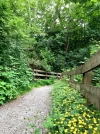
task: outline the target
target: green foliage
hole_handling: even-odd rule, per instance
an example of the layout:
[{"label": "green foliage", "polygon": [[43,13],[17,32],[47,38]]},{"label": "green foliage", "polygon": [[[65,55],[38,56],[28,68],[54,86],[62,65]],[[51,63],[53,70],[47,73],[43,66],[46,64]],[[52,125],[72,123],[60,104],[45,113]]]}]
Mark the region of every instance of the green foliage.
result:
[{"label": "green foliage", "polygon": [[100,68],[99,67],[95,69],[94,69],[92,73],[93,77],[92,81],[94,82],[92,82],[94,86],[100,87]]},{"label": "green foliage", "polygon": [[75,75],[74,77],[74,81],[80,83],[82,83],[82,80],[83,74],[78,74],[80,75]]},{"label": "green foliage", "polygon": [[92,55],[100,49],[100,41],[93,40],[91,43],[90,48],[90,55]]},{"label": "green foliage", "polygon": [[16,62],[13,61],[12,63],[13,63],[12,67],[6,66],[8,65],[4,66],[0,66],[0,104],[2,104],[10,99],[12,99],[19,95],[22,92],[19,90],[24,89],[22,90],[28,89],[33,78],[32,79],[32,74],[30,68],[29,70],[27,66],[24,62],[23,64],[24,60],[23,59],[23,62],[19,63],[21,62],[17,62],[17,64],[16,66]]},{"label": "green foliage", "polygon": [[71,68],[82,65],[83,64],[87,61],[90,56],[90,48],[88,47],[86,48],[79,48],[81,49],[78,48],[74,50],[69,52],[68,54],[67,52],[66,59],[67,63],[66,63],[68,68]]},{"label": "green foliage", "polygon": [[35,82],[34,82],[33,86],[36,87],[41,86],[50,85],[54,83],[55,78],[53,77],[52,77],[48,79],[44,79],[38,80]]},{"label": "green foliage", "polygon": [[[35,49],[35,57],[34,55],[30,57],[31,64],[33,64],[33,68],[35,66],[42,69],[58,71],[58,72],[65,68],[72,68],[76,66],[78,66],[84,63],[90,57],[92,44],[92,40],[100,41],[99,40],[99,22],[96,20],[99,20],[99,9],[100,11],[99,5],[99,1],[79,1],[67,0],[63,1],[63,0],[60,1],[56,0],[46,2],[48,1],[44,0],[43,4],[41,0],[38,1],[40,2],[34,2],[34,6],[35,6],[37,10],[36,10],[35,14],[37,17],[36,21],[39,28],[41,29],[41,25],[42,27],[41,35],[40,33],[36,34],[32,33],[33,37],[35,34],[35,38],[37,42],[33,44],[33,51],[30,52],[33,54]],[[50,60],[50,56],[51,58],[53,60]],[[93,47],[95,46],[93,43]],[[97,24],[95,23],[98,22]]]},{"label": "green foliage", "polygon": [[68,134],[75,133],[73,134],[88,133],[100,133],[100,123],[99,125],[100,119],[100,110],[98,110],[93,107],[89,107],[85,106],[86,104],[86,100],[83,98],[82,97],[81,93],[74,89],[69,87],[69,86],[66,82],[62,81],[56,81],[55,85],[54,83],[54,88],[52,92],[52,110],[49,117],[48,116],[46,123],[45,121],[44,127],[48,129],[49,133],[50,134]]},{"label": "green foliage", "polygon": [[[95,70],[94,68],[92,75],[93,75],[92,80],[93,85],[99,87],[100,87],[100,69],[98,66]],[[93,56],[100,48],[100,41],[92,40],[90,47],[90,55]]]},{"label": "green foliage", "polygon": [[40,50],[40,55],[42,59],[42,63],[43,69],[47,70],[45,71],[50,71],[51,70],[51,66],[49,66],[53,64],[51,63],[54,63],[54,59],[55,61],[54,56],[53,54],[52,54],[50,50],[48,50],[47,46],[44,50]]},{"label": "green foliage", "polygon": [[[90,56],[93,52],[93,50],[95,46],[95,44],[93,44],[93,40],[98,41],[99,41],[100,30],[99,29],[99,21],[98,21],[100,17],[99,13],[100,9],[100,2],[97,0],[84,1],[80,0],[54,0],[50,1],[44,0],[45,1],[40,0],[22,1],[19,0],[18,2],[12,2],[12,5],[17,9],[12,11],[16,14],[16,16],[13,22],[12,20],[7,24],[12,24],[12,26],[15,26],[14,23],[17,27],[15,32],[11,33],[15,35],[18,30],[20,26],[22,30],[17,33],[22,37],[26,39],[27,40],[23,40],[23,44],[26,49],[29,62],[33,68],[45,69],[46,70],[50,71],[50,70],[59,72],[60,71],[65,68],[72,68],[76,66],[78,66],[84,63]],[[28,46],[30,50],[28,52],[27,46]],[[92,52],[91,54],[91,48],[93,47]],[[15,23],[15,19],[17,20],[16,23]],[[19,18],[20,15],[20,20]]]},{"label": "green foliage", "polygon": [[[29,88],[30,83],[32,80],[32,72],[28,65],[26,55],[24,51],[25,39],[26,39],[28,35],[27,34],[28,32],[26,31],[27,23],[24,22],[24,18],[22,16],[22,18],[15,13],[14,14],[14,9],[12,6],[12,1],[8,0],[4,1],[1,1],[0,4],[0,18],[1,16],[0,23],[0,105],[7,101],[15,98],[19,95],[21,91],[18,89],[22,89],[24,90]],[[17,6],[16,8],[18,8]]]}]

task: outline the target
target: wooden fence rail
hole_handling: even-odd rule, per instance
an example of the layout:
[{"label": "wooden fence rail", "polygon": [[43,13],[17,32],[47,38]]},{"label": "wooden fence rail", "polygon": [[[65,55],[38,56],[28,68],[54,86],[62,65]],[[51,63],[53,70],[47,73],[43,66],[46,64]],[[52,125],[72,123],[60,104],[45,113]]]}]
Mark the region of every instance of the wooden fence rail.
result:
[{"label": "wooden fence rail", "polygon": [[[100,49],[98,52],[93,55],[95,56],[93,56],[83,65],[75,69],[68,72],[63,72],[62,75],[65,75],[70,76],[70,85],[76,89],[80,90],[90,103],[94,104],[96,108],[97,107],[99,110],[100,108],[100,88],[95,87],[91,85],[92,83],[92,70],[96,68],[100,65]],[[74,75],[78,75],[76,74],[83,74],[82,82],[83,83],[79,84],[74,81]]]},{"label": "wooden fence rail", "polygon": [[51,72],[47,72],[42,70],[34,69],[34,74],[35,80],[40,79],[42,79],[54,77],[58,79],[61,78],[61,73]]}]

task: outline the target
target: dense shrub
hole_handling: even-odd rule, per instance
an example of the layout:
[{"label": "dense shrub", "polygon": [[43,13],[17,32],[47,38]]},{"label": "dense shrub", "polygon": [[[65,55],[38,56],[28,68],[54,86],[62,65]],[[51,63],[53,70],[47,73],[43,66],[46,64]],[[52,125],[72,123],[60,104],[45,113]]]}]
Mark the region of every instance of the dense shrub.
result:
[{"label": "dense shrub", "polygon": [[[12,5],[13,3],[13,1],[7,0],[8,1],[3,1],[1,0],[0,3],[0,43],[0,105],[7,101],[16,97],[21,91],[22,90],[29,88],[30,82],[31,82],[33,78],[32,77],[31,69],[29,69],[29,67],[24,49],[25,42],[27,39],[26,30],[25,30],[27,25],[24,21],[24,19],[19,17],[14,11],[15,10]],[[18,8],[17,6],[16,9]]]}]

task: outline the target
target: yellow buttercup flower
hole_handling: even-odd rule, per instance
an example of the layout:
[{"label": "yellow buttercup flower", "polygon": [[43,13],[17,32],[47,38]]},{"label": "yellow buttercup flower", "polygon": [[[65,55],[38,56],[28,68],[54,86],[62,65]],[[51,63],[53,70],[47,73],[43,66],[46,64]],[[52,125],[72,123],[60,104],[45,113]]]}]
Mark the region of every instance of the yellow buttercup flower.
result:
[{"label": "yellow buttercup flower", "polygon": [[74,127],[71,127],[71,129],[74,129]]},{"label": "yellow buttercup flower", "polygon": [[99,124],[96,124],[96,126],[99,126]]},{"label": "yellow buttercup flower", "polygon": [[64,113],[67,114],[68,114],[68,112]]},{"label": "yellow buttercup flower", "polygon": [[96,119],[95,121],[94,119],[94,123],[97,123]]},{"label": "yellow buttercup flower", "polygon": [[97,127],[93,129],[95,130],[96,132],[98,128]]},{"label": "yellow buttercup flower", "polygon": [[71,127],[71,124],[68,124],[69,127]]},{"label": "yellow buttercup flower", "polygon": [[88,132],[89,131],[85,130],[84,134],[88,134]]},{"label": "yellow buttercup flower", "polygon": [[57,122],[57,124],[60,124],[60,122]]},{"label": "yellow buttercup flower", "polygon": [[63,121],[61,121],[61,124],[63,124]]},{"label": "yellow buttercup flower", "polygon": [[61,118],[62,121],[66,120],[64,119],[66,118]]},{"label": "yellow buttercup flower", "polygon": [[75,132],[74,130],[73,134],[77,134],[76,130]]},{"label": "yellow buttercup flower", "polygon": [[76,123],[73,123],[74,127],[76,127]]},{"label": "yellow buttercup flower", "polygon": [[94,118],[93,117],[93,122],[96,123],[97,123],[96,119]]},{"label": "yellow buttercup flower", "polygon": [[89,128],[92,128],[91,124],[90,126],[89,124]]},{"label": "yellow buttercup flower", "polygon": [[65,129],[64,132],[67,133],[68,131],[68,129]]}]

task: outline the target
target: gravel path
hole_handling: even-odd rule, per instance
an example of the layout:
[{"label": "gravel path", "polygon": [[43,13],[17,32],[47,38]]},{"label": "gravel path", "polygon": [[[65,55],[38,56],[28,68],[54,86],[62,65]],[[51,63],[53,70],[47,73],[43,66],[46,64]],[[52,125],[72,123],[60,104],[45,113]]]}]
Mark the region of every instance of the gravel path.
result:
[{"label": "gravel path", "polygon": [[[0,107],[0,134],[34,134],[36,129],[36,128],[40,128],[40,134],[44,134],[45,133],[43,128],[42,125],[45,119],[48,115],[49,114],[50,102],[50,92],[52,88],[51,86],[47,86],[43,87],[37,88],[33,90],[25,95],[22,96],[16,100],[13,101],[5,105]],[[34,123],[36,125],[34,128]],[[33,127],[31,127],[32,125]]]}]

